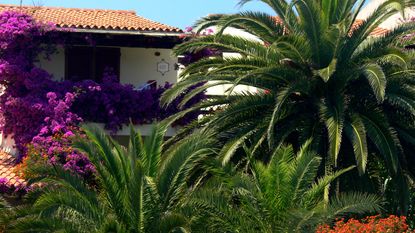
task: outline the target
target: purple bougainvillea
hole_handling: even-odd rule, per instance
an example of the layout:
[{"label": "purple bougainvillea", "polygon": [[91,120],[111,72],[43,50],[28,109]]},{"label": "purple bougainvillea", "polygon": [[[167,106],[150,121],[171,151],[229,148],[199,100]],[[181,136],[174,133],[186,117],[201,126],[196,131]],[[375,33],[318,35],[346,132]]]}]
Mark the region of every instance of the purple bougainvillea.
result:
[{"label": "purple bougainvillea", "polygon": [[46,72],[34,66],[34,63],[39,56],[47,56],[51,54],[53,50],[53,46],[48,42],[57,38],[52,25],[37,23],[32,17],[18,12],[4,12],[0,14],[0,84],[5,88],[0,98],[0,109],[2,114],[1,129],[5,135],[12,134],[16,143],[17,148],[24,153],[25,149],[24,144],[29,142],[36,133],[45,116],[43,109],[45,102],[44,98],[37,98],[45,94],[44,87],[50,83],[50,75]]},{"label": "purple bougainvillea", "polygon": [[[178,106],[185,93],[172,104],[164,108],[160,106],[159,100],[163,92],[167,89],[171,87],[171,84],[165,82],[164,86],[150,87],[139,90],[134,89],[133,85],[126,85],[118,83],[117,79],[108,74],[103,78],[103,83],[98,84],[90,80],[79,82],[74,84],[76,90],[78,90],[78,94],[73,105],[72,110],[86,121],[104,123],[106,128],[114,132],[120,129],[122,125],[129,124],[130,120],[134,124],[147,124],[164,119],[180,111]],[[199,113],[195,112],[187,115],[175,122],[176,125],[184,125],[195,119]],[[206,97],[202,92],[189,101],[185,108],[191,106]]]},{"label": "purple bougainvillea", "polygon": [[85,155],[72,148],[73,139],[82,136],[82,131],[79,127],[79,123],[82,123],[82,118],[70,111],[71,106],[75,98],[75,95],[71,93],[66,93],[62,99],[58,99],[57,94],[53,92],[47,93],[48,103],[46,111],[47,115],[38,134],[32,139],[30,152],[35,156],[44,157],[49,164],[61,164],[64,168],[72,171],[82,176],[87,179],[91,177],[95,170],[93,166]]},{"label": "purple bougainvillea", "polygon": [[[100,84],[89,80],[78,82],[65,81],[61,82],[54,81],[49,73],[35,66],[37,59],[41,56],[48,57],[55,51],[56,41],[61,42],[65,40],[54,26],[37,22],[30,16],[17,12],[2,12],[0,16],[0,84],[4,89],[0,97],[0,130],[6,135],[12,135],[14,139],[21,158],[27,154],[28,145],[32,143],[49,147],[54,140],[61,140],[64,145],[71,134],[70,130],[66,131],[65,127],[55,122],[63,122],[68,117],[73,120],[67,127],[75,127],[77,121],[72,119],[76,115],[87,121],[103,123],[107,129],[115,132],[121,128],[123,124],[127,124],[131,121],[136,124],[145,124],[164,119],[180,111],[178,105],[179,99],[167,108],[160,107],[159,100],[161,94],[172,85],[167,83],[162,86],[137,90],[131,85],[120,84],[117,78],[107,73]],[[65,166],[77,171],[78,167],[83,167],[88,162],[76,154],[65,152],[65,158],[59,158]],[[175,123],[183,126],[196,118],[199,113],[195,112],[187,115]],[[195,97],[184,107],[188,107],[204,98],[203,92]],[[71,105],[65,99],[70,98]],[[43,137],[41,143],[38,137]],[[57,116],[61,113],[65,114],[61,116]],[[52,152],[55,149],[48,149]]]}]

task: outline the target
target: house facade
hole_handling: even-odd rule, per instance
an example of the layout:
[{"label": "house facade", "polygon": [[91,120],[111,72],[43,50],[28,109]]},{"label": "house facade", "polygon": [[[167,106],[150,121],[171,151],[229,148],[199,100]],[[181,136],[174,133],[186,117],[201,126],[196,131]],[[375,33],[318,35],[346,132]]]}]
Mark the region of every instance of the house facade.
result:
[{"label": "house facade", "polygon": [[64,44],[58,48],[58,52],[48,59],[40,58],[39,66],[50,73],[58,80],[73,79],[77,80],[92,79],[99,82],[105,68],[111,68],[119,77],[121,83],[128,83],[137,86],[146,84],[149,80],[153,80],[160,84],[167,82],[173,83],[177,81],[177,57],[172,56],[171,49],[182,41],[180,37],[183,33],[180,29],[153,21],[139,16],[133,11],[65,8],[51,7],[40,7],[5,5],[0,5],[0,12],[7,11],[20,11],[31,15],[38,21],[55,24],[58,28],[63,29]]},{"label": "house facade", "polygon": [[[172,55],[172,49],[176,44],[181,43],[183,31],[178,28],[159,23],[139,16],[133,11],[66,8],[5,5],[0,5],[0,12],[9,11],[16,11],[31,15],[36,21],[53,24],[60,29],[59,33],[62,40],[58,42],[57,51],[48,58],[40,57],[36,65],[52,74],[55,80],[67,80],[78,81],[90,79],[101,83],[104,72],[109,70],[119,78],[119,82],[123,84],[132,84],[137,90],[151,86],[164,85],[165,82],[173,83],[177,82],[178,72],[178,58]],[[0,146],[9,153],[15,153],[13,140],[11,136],[6,137],[0,135]],[[144,136],[151,130],[151,125],[143,125],[139,127]],[[129,131],[125,127],[116,134],[120,135],[128,135]],[[175,131],[172,127],[166,135],[173,135]]]}]

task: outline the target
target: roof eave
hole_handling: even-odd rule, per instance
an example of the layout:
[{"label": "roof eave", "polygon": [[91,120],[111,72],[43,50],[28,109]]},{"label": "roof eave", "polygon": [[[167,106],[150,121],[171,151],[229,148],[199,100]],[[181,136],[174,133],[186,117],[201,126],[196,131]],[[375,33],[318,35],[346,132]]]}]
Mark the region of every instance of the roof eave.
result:
[{"label": "roof eave", "polygon": [[74,28],[70,28],[71,32],[93,33],[102,34],[107,34],[128,35],[139,35],[154,36],[161,37],[165,36],[167,37],[176,36],[178,37],[183,35],[183,32],[160,31],[153,31],[149,30],[145,31],[133,30],[123,30],[103,29],[90,29]]}]

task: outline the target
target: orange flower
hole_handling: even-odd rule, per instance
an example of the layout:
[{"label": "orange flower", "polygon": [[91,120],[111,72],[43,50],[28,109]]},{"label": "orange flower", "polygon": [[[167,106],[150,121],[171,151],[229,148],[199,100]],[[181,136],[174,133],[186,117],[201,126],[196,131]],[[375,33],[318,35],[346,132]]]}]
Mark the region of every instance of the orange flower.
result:
[{"label": "orange flower", "polygon": [[406,233],[415,232],[414,230],[410,230],[406,222],[406,216],[399,216],[391,215],[386,218],[381,218],[380,214],[375,216],[370,216],[360,220],[350,219],[345,223],[344,219],[337,220],[333,227],[326,224],[318,226],[315,233],[376,233],[380,232],[385,233]]}]

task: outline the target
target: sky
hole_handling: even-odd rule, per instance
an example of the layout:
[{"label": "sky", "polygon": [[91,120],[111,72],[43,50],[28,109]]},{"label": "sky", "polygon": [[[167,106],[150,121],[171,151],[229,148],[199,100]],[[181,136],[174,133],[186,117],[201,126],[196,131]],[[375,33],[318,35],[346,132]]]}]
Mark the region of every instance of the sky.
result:
[{"label": "sky", "polygon": [[[266,5],[258,1],[253,1],[242,8],[237,6],[238,0],[23,0],[23,5],[52,6],[64,7],[85,8],[112,9],[125,10],[135,10],[137,14],[152,20],[156,21],[183,29],[188,26],[193,25],[196,20],[209,14],[218,13],[233,13],[246,10],[257,10],[265,12],[272,13]],[[0,0],[0,4],[20,4],[20,0]]]}]

